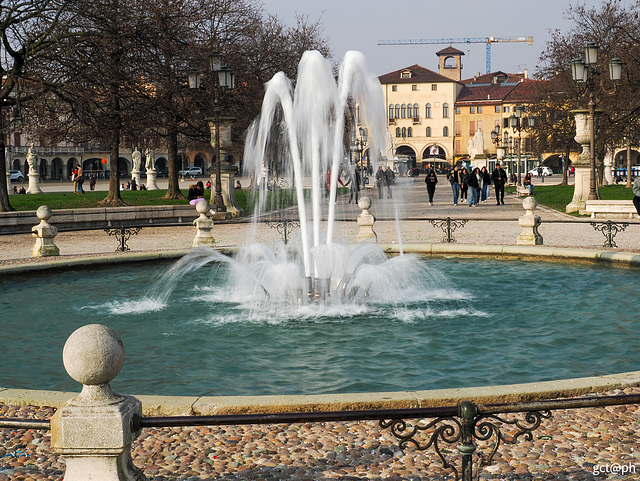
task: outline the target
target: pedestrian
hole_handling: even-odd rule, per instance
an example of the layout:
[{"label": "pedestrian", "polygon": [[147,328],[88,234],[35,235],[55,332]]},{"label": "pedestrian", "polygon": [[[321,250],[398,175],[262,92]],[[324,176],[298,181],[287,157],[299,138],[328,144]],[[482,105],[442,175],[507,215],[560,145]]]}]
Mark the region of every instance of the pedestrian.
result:
[{"label": "pedestrian", "polygon": [[355,203],[358,204],[358,198],[361,179],[359,170],[356,166],[353,171],[347,170],[347,177],[348,179],[345,185],[350,188],[350,197],[348,203],[350,203],[355,199]]},{"label": "pedestrian", "polygon": [[495,189],[496,199],[497,205],[504,204],[504,188],[507,181],[507,177],[506,172],[502,169],[500,164],[496,162],[496,166],[492,174],[492,179]]},{"label": "pedestrian", "polygon": [[74,190],[73,191],[74,193],[78,193],[78,171],[77,167],[73,169],[71,176],[71,180],[73,183]]},{"label": "pedestrian", "polygon": [[634,195],[633,199],[633,203],[636,209],[638,217],[639,220],[640,218],[640,176],[637,176],[634,181],[632,186],[632,190]]},{"label": "pedestrian", "polygon": [[481,179],[481,201],[483,202],[489,199],[489,187],[492,180],[491,175],[485,165],[480,171]]},{"label": "pedestrian", "polygon": [[427,171],[425,179],[426,186],[429,198],[429,205],[432,206],[433,204],[433,199],[436,187],[438,181],[437,176],[434,169],[427,165]]},{"label": "pedestrian", "polygon": [[475,167],[469,175],[467,176],[466,183],[468,187],[468,202],[469,206],[477,206],[478,202],[479,182],[479,173],[480,171],[478,167]]},{"label": "pedestrian", "polygon": [[96,179],[95,175],[92,174],[90,177],[90,190],[93,191],[95,190],[96,183]]},{"label": "pedestrian", "polygon": [[453,171],[451,171],[447,177],[451,185],[453,194],[453,202],[454,206],[457,206],[462,182],[462,176],[460,171],[458,165],[455,165]]},{"label": "pedestrian", "polygon": [[461,187],[461,200],[467,200],[468,196],[468,179],[470,174],[469,173],[466,168],[467,167],[463,167],[461,171],[462,172],[461,176],[462,180]]},{"label": "pedestrian", "polygon": [[395,182],[395,174],[392,169],[388,166],[387,165],[386,170],[384,176],[385,184],[387,188],[387,197],[388,199],[392,198],[392,186]]},{"label": "pedestrian", "polygon": [[379,199],[383,199],[383,191],[385,180],[385,173],[382,166],[378,166],[378,169],[375,176],[376,184],[378,188],[379,195]]},{"label": "pedestrian", "polygon": [[533,195],[534,185],[532,182],[531,174],[527,173],[523,181],[523,186],[528,188],[529,194],[529,195]]}]

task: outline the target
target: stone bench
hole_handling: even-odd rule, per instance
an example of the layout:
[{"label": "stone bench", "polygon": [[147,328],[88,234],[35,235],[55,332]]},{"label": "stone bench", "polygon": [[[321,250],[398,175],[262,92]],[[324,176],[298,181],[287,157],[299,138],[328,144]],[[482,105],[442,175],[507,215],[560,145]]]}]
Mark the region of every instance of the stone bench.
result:
[{"label": "stone bench", "polygon": [[627,219],[635,218],[637,214],[635,207],[633,204],[632,200],[587,200],[585,209],[579,213],[591,215],[591,218],[604,218]]}]

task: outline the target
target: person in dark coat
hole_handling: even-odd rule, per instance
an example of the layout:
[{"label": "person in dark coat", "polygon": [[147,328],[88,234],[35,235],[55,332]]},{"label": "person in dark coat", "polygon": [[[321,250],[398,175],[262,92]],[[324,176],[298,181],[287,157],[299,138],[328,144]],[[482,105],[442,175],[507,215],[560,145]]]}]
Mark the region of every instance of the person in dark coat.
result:
[{"label": "person in dark coat", "polygon": [[434,169],[429,167],[428,165],[425,180],[427,190],[429,198],[429,206],[433,205],[433,199],[436,187],[436,185],[438,182],[437,176]]},{"label": "person in dark coat", "polygon": [[497,205],[504,204],[504,188],[507,181],[507,176],[505,171],[501,167],[499,163],[496,163],[496,167],[492,173],[492,180],[494,184]]}]

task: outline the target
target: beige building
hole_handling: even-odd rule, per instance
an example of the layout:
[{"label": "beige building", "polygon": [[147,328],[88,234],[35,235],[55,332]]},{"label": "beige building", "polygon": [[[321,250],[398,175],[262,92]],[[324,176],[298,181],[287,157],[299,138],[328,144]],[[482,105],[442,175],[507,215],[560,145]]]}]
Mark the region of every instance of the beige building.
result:
[{"label": "beige building", "polygon": [[387,108],[387,121],[395,157],[414,159],[418,167],[427,162],[444,162],[451,163],[456,154],[454,144],[454,103],[463,86],[460,80],[462,51],[449,47],[437,53],[440,59],[440,74],[418,65],[414,65],[378,77],[383,88],[385,104]]}]

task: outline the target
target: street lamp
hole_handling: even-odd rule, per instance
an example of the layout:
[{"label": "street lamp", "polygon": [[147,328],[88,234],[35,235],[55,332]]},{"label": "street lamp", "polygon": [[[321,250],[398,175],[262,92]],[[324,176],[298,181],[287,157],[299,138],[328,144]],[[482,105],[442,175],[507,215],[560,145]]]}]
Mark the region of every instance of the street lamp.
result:
[{"label": "street lamp", "polygon": [[522,131],[534,126],[535,120],[534,116],[530,115],[523,117],[525,109],[523,105],[517,105],[515,108],[515,113],[509,117],[509,124],[511,128],[519,134],[517,169],[517,184],[521,186],[521,153],[522,135]]},{"label": "street lamp", "polygon": [[[596,104],[594,92],[595,88],[595,77],[601,73],[596,68],[599,47],[593,42],[588,42],[585,47],[585,59],[574,59],[572,62],[572,78],[580,85],[584,85],[587,93],[589,94],[588,111],[590,126],[590,173],[589,192],[587,200],[598,200],[596,177],[595,140],[595,106]],[[621,79],[622,63],[618,57],[611,59],[609,66],[610,79],[615,82]]]},{"label": "street lamp", "polygon": [[500,125],[495,125],[494,130],[490,134],[492,142],[496,145],[496,163],[499,163],[503,161],[505,156],[505,147],[501,147],[500,144],[501,140],[500,135]]}]

